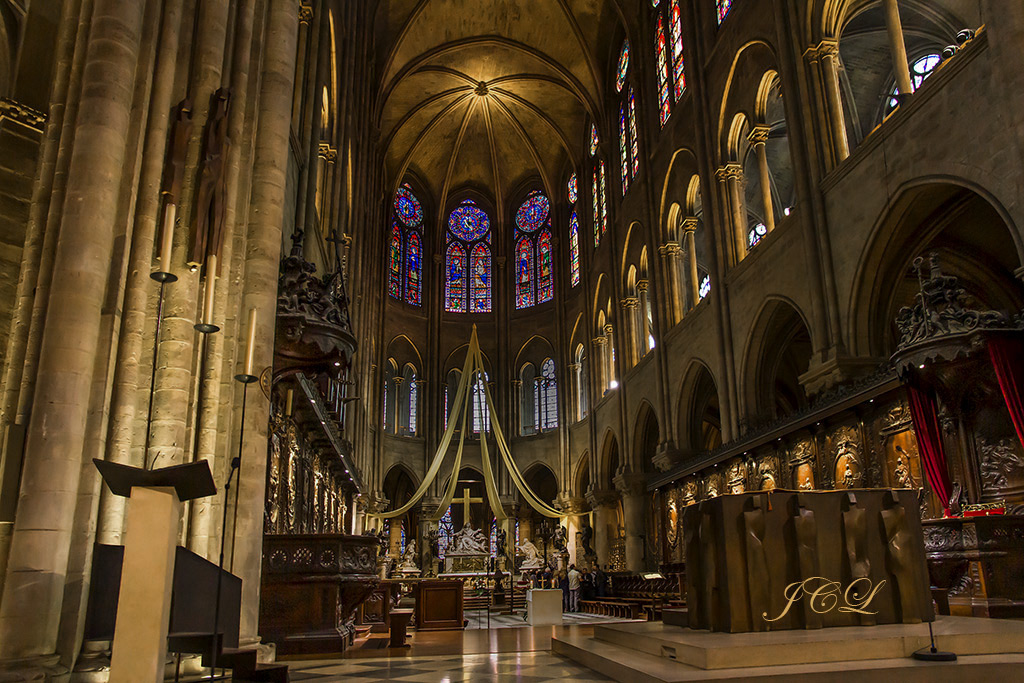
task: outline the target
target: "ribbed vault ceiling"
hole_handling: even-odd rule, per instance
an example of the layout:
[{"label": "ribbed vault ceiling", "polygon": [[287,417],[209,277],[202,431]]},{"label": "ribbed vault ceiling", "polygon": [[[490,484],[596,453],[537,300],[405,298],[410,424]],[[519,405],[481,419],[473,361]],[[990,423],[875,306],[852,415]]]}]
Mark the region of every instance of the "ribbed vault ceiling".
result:
[{"label": "ribbed vault ceiling", "polygon": [[550,193],[554,192],[566,168],[579,166],[588,115],[596,112],[607,80],[601,77],[609,53],[606,46],[616,21],[607,0],[393,0],[382,6],[378,38],[382,68],[378,104],[389,188],[395,188],[409,171],[425,183],[442,212],[450,193],[468,185],[491,193],[499,207],[505,204],[508,194],[528,179],[539,177]]}]

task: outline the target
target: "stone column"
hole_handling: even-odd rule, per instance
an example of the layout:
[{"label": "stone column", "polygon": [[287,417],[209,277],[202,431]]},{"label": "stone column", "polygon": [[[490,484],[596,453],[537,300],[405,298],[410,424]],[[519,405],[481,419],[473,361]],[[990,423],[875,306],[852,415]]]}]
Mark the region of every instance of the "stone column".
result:
[{"label": "stone column", "polygon": [[738,263],[745,257],[747,250],[747,223],[740,186],[743,177],[742,168],[738,163],[732,162],[716,171],[716,177],[724,187],[726,205],[731,224],[732,241],[734,253],[734,263]]},{"label": "stone column", "polygon": [[836,163],[840,162],[849,156],[850,151],[846,128],[844,111],[841,97],[838,70],[839,50],[836,41],[824,41],[817,48],[817,53],[821,61],[823,85],[825,92],[828,106],[829,124],[835,148]]},{"label": "stone column", "polygon": [[581,364],[577,363],[572,363],[568,365],[570,406],[572,406],[572,415],[575,421],[582,419],[582,412],[579,400],[581,386],[580,381]]},{"label": "stone column", "polygon": [[69,163],[67,187],[42,338],[17,511],[0,614],[0,661],[21,671],[53,665],[56,646],[86,434],[92,384],[114,243],[114,234],[126,149],[144,11],[143,4],[97,0],[92,15],[75,135],[76,143]]},{"label": "stone column", "polygon": [[[246,241],[244,289],[242,311],[257,309],[257,322],[254,373],[258,374],[272,365],[275,331],[276,287],[266,285],[277,281],[281,254],[292,91],[294,82],[298,20],[298,0],[270,0],[266,20],[265,44],[253,162],[248,237]],[[241,643],[258,641],[258,625],[264,494],[270,405],[259,389],[250,387],[238,485],[241,494],[237,511],[236,546],[233,550],[233,572],[242,579]],[[241,391],[235,407],[240,411]],[[238,372],[245,371],[239,364]]]},{"label": "stone column", "polygon": [[389,533],[389,549],[388,553],[390,557],[397,558],[401,558],[401,529],[403,518],[394,518],[390,520]]},{"label": "stone column", "polygon": [[511,381],[513,394],[515,398],[511,403],[509,414],[510,420],[509,424],[513,425],[516,430],[515,435],[522,435],[524,431],[523,419],[521,410],[522,402],[522,380],[517,378]]},{"label": "stone column", "polygon": [[606,376],[608,364],[605,357],[608,352],[607,343],[607,339],[603,336],[597,336],[592,341],[594,346],[593,359],[593,363],[599,399],[608,388],[610,379]]},{"label": "stone column", "polygon": [[593,489],[587,492],[586,498],[594,512],[594,549],[598,557],[598,563],[604,566],[610,563],[610,542],[609,529],[615,519],[614,505],[618,498],[617,491],[609,489]]},{"label": "stone column", "polygon": [[577,542],[577,535],[582,527],[582,514],[586,507],[586,500],[581,498],[573,498],[567,493],[562,493],[559,498],[559,508],[566,513],[567,549],[570,564],[576,564],[578,569],[582,570],[581,563],[584,559]]},{"label": "stone column", "polygon": [[686,309],[686,290],[682,282],[680,266],[678,260],[682,250],[678,242],[670,241],[659,247],[659,253],[663,258],[665,271],[669,274],[668,285],[668,311],[671,317],[671,326],[679,322],[682,318]]},{"label": "stone column", "polygon": [[606,342],[605,360],[607,364],[607,385],[610,390],[614,382],[617,387],[617,375],[615,366],[616,360],[614,350],[613,326],[610,324],[605,324],[604,331]]},{"label": "stone column", "polygon": [[394,385],[394,398],[392,412],[392,423],[393,433],[397,435],[401,433],[400,415],[401,415],[400,407],[403,403],[402,396],[402,386],[405,378],[401,376],[396,376],[392,378]]},{"label": "stone column", "polygon": [[644,280],[637,283],[637,288],[639,303],[639,320],[640,346],[644,351],[643,355],[652,350],[651,337],[652,339],[651,324],[651,320],[648,314],[650,308],[649,299],[649,282]]},{"label": "stone column", "polygon": [[748,139],[755,151],[757,157],[765,225],[769,233],[775,229],[774,206],[771,189],[771,179],[766,152],[766,143],[770,130],[765,124],[754,127],[748,135]]},{"label": "stone column", "polygon": [[883,0],[882,3],[884,11],[890,49],[898,92],[903,95],[909,95],[914,91],[909,68],[909,64],[898,5],[898,0]]},{"label": "stone column", "polygon": [[641,351],[642,343],[639,337],[639,323],[637,316],[639,301],[636,297],[626,297],[620,300],[620,305],[622,312],[621,320],[625,337],[628,341],[624,361],[631,367],[635,366],[642,355]]},{"label": "stone column", "polygon": [[685,247],[687,255],[689,280],[691,301],[691,308],[695,307],[700,299],[699,290],[700,286],[696,255],[695,240],[695,233],[700,221],[695,217],[687,217],[682,224],[682,228],[685,240]]},{"label": "stone column", "polygon": [[637,572],[644,570],[644,557],[645,517],[646,484],[645,477],[640,473],[632,472],[626,467],[614,479],[614,484],[622,495],[625,532],[625,545],[626,567],[628,571]]}]

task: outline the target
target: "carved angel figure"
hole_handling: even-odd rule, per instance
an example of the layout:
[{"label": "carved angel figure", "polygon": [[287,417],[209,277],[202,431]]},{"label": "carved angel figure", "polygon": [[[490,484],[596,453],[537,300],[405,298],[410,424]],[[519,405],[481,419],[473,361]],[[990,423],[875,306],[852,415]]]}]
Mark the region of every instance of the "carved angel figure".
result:
[{"label": "carved angel figure", "polygon": [[523,562],[520,567],[522,569],[529,569],[541,567],[543,563],[540,557],[540,553],[536,546],[528,539],[522,539],[517,548],[525,557]]}]

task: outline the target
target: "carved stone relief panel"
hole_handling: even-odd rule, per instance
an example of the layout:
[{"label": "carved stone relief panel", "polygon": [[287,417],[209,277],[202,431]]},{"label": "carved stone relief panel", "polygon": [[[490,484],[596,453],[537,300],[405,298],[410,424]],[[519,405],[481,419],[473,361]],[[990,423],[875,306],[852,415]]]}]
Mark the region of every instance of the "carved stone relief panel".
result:
[{"label": "carved stone relief panel", "polygon": [[793,473],[793,480],[798,490],[814,490],[816,486],[815,470],[816,460],[816,452],[814,440],[807,438],[796,443],[791,450],[789,456],[789,465]]}]

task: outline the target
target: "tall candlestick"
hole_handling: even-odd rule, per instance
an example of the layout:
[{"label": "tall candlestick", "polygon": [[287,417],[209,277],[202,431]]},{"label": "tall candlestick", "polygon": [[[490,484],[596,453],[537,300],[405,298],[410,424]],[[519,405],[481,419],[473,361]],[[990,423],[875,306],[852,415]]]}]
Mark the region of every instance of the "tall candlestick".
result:
[{"label": "tall candlestick", "polygon": [[172,202],[167,202],[165,209],[165,215],[160,254],[160,269],[164,272],[170,272],[170,266],[174,232],[174,228],[176,217],[176,205]]},{"label": "tall candlestick", "polygon": [[256,308],[251,308],[249,312],[248,333],[248,340],[246,353],[245,370],[246,375],[252,376],[253,372],[253,366],[256,335]]},{"label": "tall candlestick", "polygon": [[213,325],[213,317],[215,286],[217,275],[217,256],[214,254],[210,254],[207,259],[206,278],[202,320],[205,325]]},{"label": "tall candlestick", "polygon": [[286,417],[290,417],[292,415],[293,405],[293,389],[288,389],[286,394],[285,415]]}]

